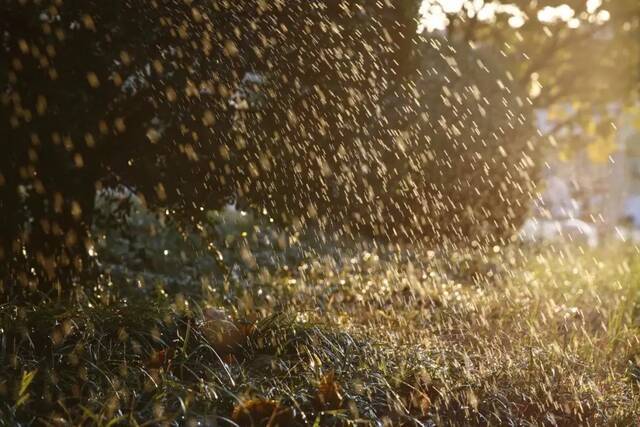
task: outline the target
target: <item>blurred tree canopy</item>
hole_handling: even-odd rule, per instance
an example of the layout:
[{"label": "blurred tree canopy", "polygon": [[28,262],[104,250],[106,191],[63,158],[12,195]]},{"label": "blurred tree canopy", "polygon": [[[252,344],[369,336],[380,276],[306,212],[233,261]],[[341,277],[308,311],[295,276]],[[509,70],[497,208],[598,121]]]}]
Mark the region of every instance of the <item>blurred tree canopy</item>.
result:
[{"label": "blurred tree canopy", "polygon": [[437,0],[426,0],[422,12],[443,22],[448,38],[480,45],[489,45],[499,50],[516,80],[527,87],[533,108],[545,110],[549,113],[549,126],[541,132],[543,137],[551,137],[569,150],[584,147],[586,142],[600,141],[602,145],[608,145],[612,130],[611,123],[617,122],[622,112],[637,105],[640,86],[640,2],[633,0],[566,0],[464,1],[447,3]]}]

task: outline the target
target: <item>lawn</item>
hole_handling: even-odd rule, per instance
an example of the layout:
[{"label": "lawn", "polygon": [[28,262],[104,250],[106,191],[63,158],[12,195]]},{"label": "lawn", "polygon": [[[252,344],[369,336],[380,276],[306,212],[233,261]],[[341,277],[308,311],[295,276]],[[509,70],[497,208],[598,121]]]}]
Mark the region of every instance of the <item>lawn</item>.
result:
[{"label": "lawn", "polygon": [[[617,245],[590,253],[575,247],[524,248],[513,246],[445,252],[411,248],[346,249],[340,253],[307,252],[296,260],[276,263],[268,268],[231,268],[217,281],[201,280],[198,287],[176,292],[175,287],[153,284],[130,272],[131,280],[112,281],[112,274],[103,274],[92,290],[76,294],[75,299],[28,307],[8,304],[0,307],[2,338],[0,350],[0,407],[5,425],[281,425],[633,425],[639,422],[640,343],[638,339],[640,291],[640,256],[635,248]],[[260,255],[247,255],[249,244],[242,258],[250,264]],[[244,230],[241,238],[251,240]]]}]

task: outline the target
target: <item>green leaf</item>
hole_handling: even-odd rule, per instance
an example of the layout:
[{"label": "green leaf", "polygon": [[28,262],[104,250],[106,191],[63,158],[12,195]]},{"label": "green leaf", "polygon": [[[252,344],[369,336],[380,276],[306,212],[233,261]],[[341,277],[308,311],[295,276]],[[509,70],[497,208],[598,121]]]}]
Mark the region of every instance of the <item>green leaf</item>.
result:
[{"label": "green leaf", "polygon": [[16,409],[25,404],[29,397],[30,396],[29,393],[26,393],[26,394],[19,396],[18,400],[16,401],[15,406]]},{"label": "green leaf", "polygon": [[24,404],[28,399],[29,395],[27,392],[28,388],[32,382],[35,376],[37,369],[32,371],[23,373],[21,381],[17,400],[15,406],[17,408]]}]

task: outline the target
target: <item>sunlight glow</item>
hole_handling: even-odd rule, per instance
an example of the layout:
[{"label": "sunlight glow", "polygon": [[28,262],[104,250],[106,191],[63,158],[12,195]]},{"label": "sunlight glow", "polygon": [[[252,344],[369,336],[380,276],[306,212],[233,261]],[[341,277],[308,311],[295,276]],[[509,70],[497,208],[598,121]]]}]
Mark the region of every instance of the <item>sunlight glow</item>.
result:
[{"label": "sunlight glow", "polygon": [[586,8],[588,13],[592,14],[596,12],[598,8],[602,5],[602,0],[587,0]]},{"label": "sunlight glow", "polygon": [[463,6],[465,2],[464,0],[448,0],[444,1],[439,2],[442,9],[445,13],[457,13],[461,11]]},{"label": "sunlight glow", "polygon": [[538,12],[537,17],[540,22],[553,23],[561,21],[567,22],[574,17],[575,11],[569,6],[565,4],[555,7],[547,6],[542,9]]},{"label": "sunlight glow", "polygon": [[[512,3],[504,4],[496,1],[486,2],[482,0],[423,0],[420,10],[422,18],[418,31],[436,32],[441,31],[446,31],[450,21],[449,16],[462,13],[469,18],[477,18],[480,22],[492,23],[496,21],[500,15],[505,16],[510,27],[518,29],[522,27],[530,17],[517,5]],[[603,24],[610,19],[609,11],[600,9],[603,0],[587,0],[586,7],[586,13],[576,17],[576,11],[566,3],[556,6],[546,6],[537,11],[536,19],[544,24],[565,23],[571,29],[579,28],[584,20],[592,23]]]}]

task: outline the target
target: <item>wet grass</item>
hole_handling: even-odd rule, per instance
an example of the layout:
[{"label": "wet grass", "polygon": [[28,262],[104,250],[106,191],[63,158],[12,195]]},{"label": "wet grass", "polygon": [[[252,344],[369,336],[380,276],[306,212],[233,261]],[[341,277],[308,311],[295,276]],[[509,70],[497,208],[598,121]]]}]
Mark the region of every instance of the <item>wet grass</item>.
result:
[{"label": "wet grass", "polygon": [[225,285],[229,291],[186,296],[159,292],[144,296],[126,295],[106,286],[100,298],[86,297],[74,302],[30,306],[6,304],[0,308],[0,410],[4,425],[364,425],[631,425],[639,423],[640,340],[640,257],[632,247],[585,253],[579,249],[524,251],[512,247],[445,255],[418,251],[412,256],[363,252],[342,262],[320,257],[273,271],[256,269]]}]

